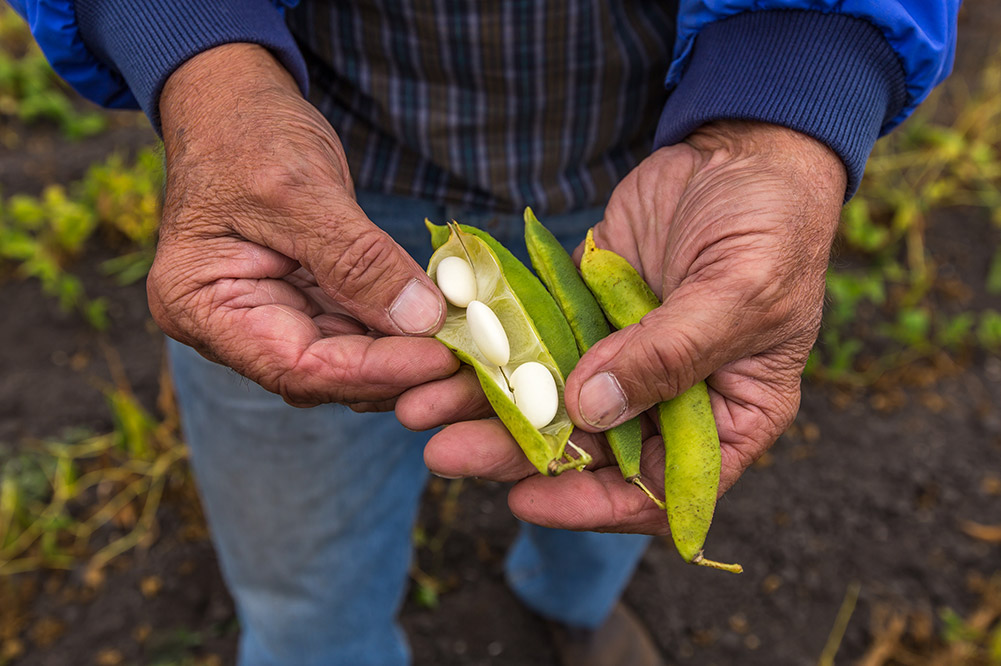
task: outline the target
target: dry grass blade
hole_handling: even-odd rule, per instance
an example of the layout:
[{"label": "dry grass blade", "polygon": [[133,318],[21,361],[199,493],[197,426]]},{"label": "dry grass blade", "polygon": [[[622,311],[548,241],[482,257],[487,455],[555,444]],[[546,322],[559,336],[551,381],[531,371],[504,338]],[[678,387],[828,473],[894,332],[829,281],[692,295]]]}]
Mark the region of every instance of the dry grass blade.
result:
[{"label": "dry grass blade", "polygon": [[960,529],[967,535],[978,540],[993,544],[1001,544],[1001,524],[997,525],[986,525],[967,520],[962,520],[959,525]]},{"label": "dry grass blade", "polygon": [[905,615],[884,606],[877,606],[873,612],[872,631],[874,638],[874,642],[858,662],[858,666],[882,666],[888,663],[901,646],[901,640],[906,629],[907,624]]},{"label": "dry grass blade", "polygon": [[846,630],[855,609],[861,586],[859,582],[855,581],[848,584],[845,595],[826,643],[818,661],[818,666],[833,666],[835,657],[841,644]]},{"label": "dry grass blade", "polygon": [[[105,346],[105,355],[115,384],[102,387],[107,396],[116,428],[113,432],[69,442],[59,441],[39,442],[21,457],[29,463],[5,463],[0,474],[5,479],[0,496],[0,576],[46,568],[72,568],[86,555],[90,539],[108,523],[125,513],[141,514],[125,522],[128,532],[106,544],[87,560],[87,580],[98,580],[101,569],[117,556],[133,548],[149,546],[156,533],[156,513],[168,481],[183,470],[188,451],[179,438],[175,408],[161,421],[149,414],[131,392],[116,352]],[[34,473],[35,495],[25,495],[16,474]],[[161,387],[163,393],[170,392],[169,384]]]}]

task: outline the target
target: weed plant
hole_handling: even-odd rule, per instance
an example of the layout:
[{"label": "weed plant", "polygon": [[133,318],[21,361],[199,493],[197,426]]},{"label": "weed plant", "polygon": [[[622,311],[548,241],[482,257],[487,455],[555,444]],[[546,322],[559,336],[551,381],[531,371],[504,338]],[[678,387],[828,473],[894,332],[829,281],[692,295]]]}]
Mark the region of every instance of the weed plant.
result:
[{"label": "weed plant", "polygon": [[79,257],[98,233],[103,232],[106,241],[121,248],[121,254],[101,264],[102,271],[115,277],[119,284],[128,284],[144,278],[152,262],[159,217],[159,201],[163,183],[162,159],[157,150],[150,148],[140,152],[133,164],[127,166],[120,156],[114,155],[104,162],[92,166],[81,181],[68,186],[50,185],[38,196],[16,194],[0,202],[0,270],[20,276],[39,279],[46,294],[57,298],[63,310],[80,312],[95,329],[104,330],[108,325],[105,301],[88,298],[80,278],[70,270],[73,260]]},{"label": "weed plant", "polygon": [[[64,137],[73,140],[98,134],[108,126],[105,114],[90,110],[80,110],[72,98],[68,88],[52,70],[41,51],[33,41],[28,27],[18,14],[4,4],[0,6],[0,127],[10,127],[10,120],[16,119],[26,125],[48,122],[58,127]],[[0,142],[10,147],[18,142],[16,134],[0,131]]]},{"label": "weed plant", "polygon": [[[868,386],[888,370],[944,350],[951,354],[977,347],[993,353],[1001,352],[1001,313],[991,307],[963,310],[942,307],[936,288],[943,287],[925,237],[928,227],[937,210],[962,208],[964,215],[985,215],[1001,229],[1001,53],[985,65],[980,82],[971,91],[963,79],[953,79],[898,130],[877,143],[858,194],[845,207],[837,245],[839,257],[827,275],[828,299],[820,341],[808,364],[807,376]],[[1001,295],[1001,250],[995,245],[990,267],[983,284],[962,286],[991,295]],[[936,115],[949,118],[947,123],[936,119]]]}]

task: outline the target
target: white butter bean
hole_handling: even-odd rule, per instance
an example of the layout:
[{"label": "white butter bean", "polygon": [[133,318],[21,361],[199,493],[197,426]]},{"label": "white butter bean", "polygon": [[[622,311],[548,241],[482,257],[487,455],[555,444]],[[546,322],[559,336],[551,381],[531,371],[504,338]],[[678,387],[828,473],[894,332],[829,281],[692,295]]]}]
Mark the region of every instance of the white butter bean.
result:
[{"label": "white butter bean", "polygon": [[510,377],[510,384],[513,391],[515,404],[535,428],[541,428],[550,423],[556,415],[559,405],[557,385],[551,372],[547,367],[537,362],[526,362],[514,370]]},{"label": "white butter bean", "polygon": [[477,297],[477,287],[475,275],[469,263],[460,257],[456,256],[450,256],[443,259],[438,265],[436,272],[437,285],[450,304],[464,308]]},{"label": "white butter bean", "polygon": [[510,358],[510,347],[508,339],[502,324],[491,308],[480,301],[474,300],[468,303],[466,312],[467,322],[471,336],[478,349],[488,361],[498,366],[506,366]]}]

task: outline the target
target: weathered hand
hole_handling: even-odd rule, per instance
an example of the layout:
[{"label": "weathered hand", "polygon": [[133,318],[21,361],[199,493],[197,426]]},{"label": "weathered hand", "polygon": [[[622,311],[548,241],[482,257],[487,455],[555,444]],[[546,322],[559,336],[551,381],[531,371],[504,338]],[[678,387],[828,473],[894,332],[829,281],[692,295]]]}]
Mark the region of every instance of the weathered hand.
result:
[{"label": "weathered hand", "polygon": [[[665,303],[637,324],[617,332],[592,347],[567,381],[566,402],[572,418],[585,431],[605,430],[707,378],[722,445],[721,493],[788,428],[798,408],[801,372],[819,327],[827,261],[845,190],[845,170],[832,150],[791,130],[762,124],[722,123],[704,128],[683,144],[664,148],[647,158],[617,187],[594,234],[598,246],[616,251],[636,267]],[[659,533],[667,531],[666,518],[638,490],[624,483],[601,438],[577,432],[572,439],[596,457],[589,471],[547,479],[536,474],[498,422],[482,421],[452,425],[431,439],[424,456],[431,470],[446,476],[477,476],[518,482],[508,499],[513,512],[522,519],[554,527]],[[644,447],[643,474],[653,488],[663,488],[663,446],[650,428]],[[415,396],[431,392],[433,384],[415,390]]]},{"label": "weathered hand", "polygon": [[291,77],[265,49],[250,44],[229,44],[205,52],[184,63],[167,81],[160,103],[167,168],[167,184],[159,247],[148,281],[149,304],[155,320],[168,335],[231,367],[297,406],[340,401],[360,410],[391,408],[397,396],[409,387],[453,374],[459,364],[444,346],[425,336],[437,330],[444,318],[444,301],[422,269],[386,234],[369,221],[354,199],[353,187],[340,142],[329,124],[301,95]]}]

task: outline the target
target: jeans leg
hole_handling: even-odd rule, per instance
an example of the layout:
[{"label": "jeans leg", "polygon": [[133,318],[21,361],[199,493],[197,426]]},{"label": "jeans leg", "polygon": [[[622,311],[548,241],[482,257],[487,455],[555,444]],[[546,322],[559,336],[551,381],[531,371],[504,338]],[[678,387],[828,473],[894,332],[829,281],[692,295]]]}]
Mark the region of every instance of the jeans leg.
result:
[{"label": "jeans leg", "polygon": [[557,530],[524,524],[506,559],[505,572],[509,585],[523,602],[541,615],[568,625],[586,628],[595,628],[601,625],[627,585],[650,540],[649,535],[611,534]]},{"label": "jeans leg", "polygon": [[246,666],[404,664],[409,660],[405,638],[394,620],[404,594],[411,555],[411,532],[427,474],[422,458],[424,435],[408,432],[391,414],[356,414],[344,407],[331,405],[304,410],[290,407],[279,398],[224,367],[211,363],[186,346],[170,341],[169,352],[193,466],[226,581],[234,597],[241,622],[240,664]]}]

